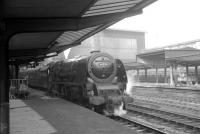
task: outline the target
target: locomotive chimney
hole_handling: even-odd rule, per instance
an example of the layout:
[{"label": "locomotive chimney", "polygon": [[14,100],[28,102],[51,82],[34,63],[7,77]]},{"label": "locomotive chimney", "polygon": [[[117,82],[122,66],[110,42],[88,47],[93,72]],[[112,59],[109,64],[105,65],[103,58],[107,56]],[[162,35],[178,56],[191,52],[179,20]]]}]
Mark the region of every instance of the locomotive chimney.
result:
[{"label": "locomotive chimney", "polygon": [[94,50],[90,52],[91,54],[95,53],[99,53],[101,51],[99,50]]}]

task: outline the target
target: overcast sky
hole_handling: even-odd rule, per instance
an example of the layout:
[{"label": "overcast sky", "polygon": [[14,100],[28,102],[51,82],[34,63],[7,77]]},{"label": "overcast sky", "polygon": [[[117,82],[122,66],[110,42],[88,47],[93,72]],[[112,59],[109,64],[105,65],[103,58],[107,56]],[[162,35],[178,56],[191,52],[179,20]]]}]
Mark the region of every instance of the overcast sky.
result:
[{"label": "overcast sky", "polygon": [[143,14],[125,19],[121,21],[110,27],[111,28],[118,29],[144,31],[146,34],[146,48],[152,48],[179,43],[192,40],[200,39],[200,0],[158,0],[158,1],[152,4],[143,10]]}]

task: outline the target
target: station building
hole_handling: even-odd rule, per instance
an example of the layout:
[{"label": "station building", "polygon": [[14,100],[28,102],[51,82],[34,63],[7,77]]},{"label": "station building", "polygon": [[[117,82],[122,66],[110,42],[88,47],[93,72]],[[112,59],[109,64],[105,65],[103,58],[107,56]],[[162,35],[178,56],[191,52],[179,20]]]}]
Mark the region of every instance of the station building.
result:
[{"label": "station building", "polygon": [[106,52],[110,54],[115,58],[118,58],[122,60],[124,64],[137,61],[136,60],[136,55],[141,52],[145,49],[145,34],[144,32],[136,31],[125,31],[119,30],[107,29],[103,31],[99,33],[98,33],[82,42],[81,45],[74,47],[72,47],[69,53],[68,58],[70,59],[76,57],[76,56],[89,55],[91,51],[99,51]]}]

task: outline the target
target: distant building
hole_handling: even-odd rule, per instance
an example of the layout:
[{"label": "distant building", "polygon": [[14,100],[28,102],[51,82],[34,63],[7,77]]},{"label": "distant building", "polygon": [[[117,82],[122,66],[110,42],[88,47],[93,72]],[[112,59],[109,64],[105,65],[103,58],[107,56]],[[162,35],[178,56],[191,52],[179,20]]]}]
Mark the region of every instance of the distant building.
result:
[{"label": "distant building", "polygon": [[113,56],[113,57],[121,59],[124,63],[133,62],[136,60],[136,55],[145,49],[145,34],[144,32],[132,31],[125,31],[117,30],[107,29],[87,39],[81,43],[81,45],[71,48],[71,50],[68,56],[69,59],[81,55],[89,55],[91,51],[98,50],[102,51],[103,52],[107,52]]}]

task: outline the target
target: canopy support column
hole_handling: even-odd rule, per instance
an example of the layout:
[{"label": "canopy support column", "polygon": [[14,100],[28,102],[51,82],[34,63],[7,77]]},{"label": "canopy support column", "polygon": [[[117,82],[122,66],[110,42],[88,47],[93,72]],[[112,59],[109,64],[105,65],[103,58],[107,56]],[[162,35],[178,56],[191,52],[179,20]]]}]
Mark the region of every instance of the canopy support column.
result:
[{"label": "canopy support column", "polygon": [[170,87],[174,87],[174,83],[173,74],[173,67],[174,66],[170,65]]},{"label": "canopy support column", "polygon": [[195,69],[195,78],[196,76],[195,80],[196,78],[196,83],[194,84],[198,85],[198,66],[196,64]]},{"label": "canopy support column", "polygon": [[186,84],[189,85],[189,81],[188,70],[188,65],[186,65]]},{"label": "canopy support column", "polygon": [[158,84],[158,68],[156,66],[156,84]]},{"label": "canopy support column", "polygon": [[19,69],[19,65],[16,64],[15,67],[15,78],[18,79]]},{"label": "canopy support column", "polygon": [[9,68],[8,63],[8,48],[7,39],[4,33],[0,31],[0,133],[3,134],[9,134],[9,82],[8,75],[9,77],[8,68]]},{"label": "canopy support column", "polygon": [[164,67],[164,83],[167,83],[167,69],[168,68]]},{"label": "canopy support column", "polygon": [[137,69],[137,82],[139,82],[139,69]]},{"label": "canopy support column", "polygon": [[145,81],[148,82],[147,79],[147,69],[145,69]]}]

